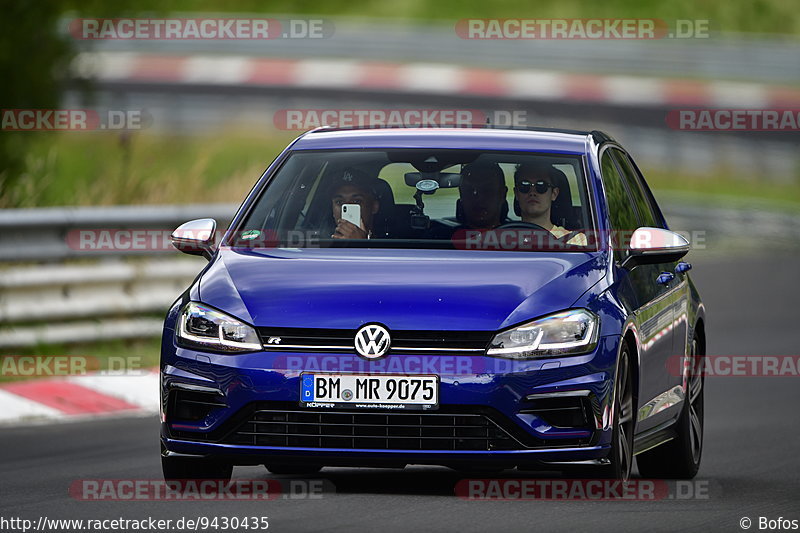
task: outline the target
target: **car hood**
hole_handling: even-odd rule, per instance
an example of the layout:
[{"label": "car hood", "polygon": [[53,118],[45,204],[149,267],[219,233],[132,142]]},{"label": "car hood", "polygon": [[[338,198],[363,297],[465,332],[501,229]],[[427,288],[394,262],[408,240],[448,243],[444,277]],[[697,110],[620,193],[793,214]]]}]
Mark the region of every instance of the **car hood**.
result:
[{"label": "car hood", "polygon": [[308,249],[260,249],[250,250],[222,248],[200,279],[200,297],[202,301],[257,326],[355,329],[366,323],[379,322],[394,330],[495,330],[568,307],[605,275],[605,255],[600,253],[562,252],[547,254],[532,252],[496,252],[447,250]]}]

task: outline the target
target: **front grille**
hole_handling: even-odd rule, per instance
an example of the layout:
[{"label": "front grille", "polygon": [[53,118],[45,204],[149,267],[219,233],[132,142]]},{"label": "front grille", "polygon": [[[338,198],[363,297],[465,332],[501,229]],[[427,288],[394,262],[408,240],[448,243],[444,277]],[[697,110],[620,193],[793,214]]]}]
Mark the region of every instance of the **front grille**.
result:
[{"label": "front grille", "polygon": [[[453,353],[464,352],[483,353],[493,336],[493,332],[474,331],[396,330],[391,332],[391,347],[388,353]],[[355,329],[284,328],[260,327],[258,331],[265,348],[281,350],[300,349],[307,351],[339,351],[355,353],[354,347]]]},{"label": "front grille", "polygon": [[412,414],[392,412],[301,411],[269,409],[255,411],[249,419],[222,441],[227,444],[291,447],[390,450],[415,450],[448,451],[459,450],[482,451],[519,449],[524,447],[484,414],[462,413],[428,413]]}]

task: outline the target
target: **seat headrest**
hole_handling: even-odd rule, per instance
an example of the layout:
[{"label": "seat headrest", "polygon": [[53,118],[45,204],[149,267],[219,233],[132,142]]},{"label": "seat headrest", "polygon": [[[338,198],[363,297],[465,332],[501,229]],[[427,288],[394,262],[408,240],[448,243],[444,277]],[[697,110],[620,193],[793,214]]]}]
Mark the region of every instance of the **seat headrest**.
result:
[{"label": "seat headrest", "polygon": [[572,225],[573,213],[571,194],[568,178],[564,172],[553,167],[549,173],[554,185],[559,188],[559,195],[553,203],[551,207],[551,221],[555,224],[564,227],[568,227]]}]

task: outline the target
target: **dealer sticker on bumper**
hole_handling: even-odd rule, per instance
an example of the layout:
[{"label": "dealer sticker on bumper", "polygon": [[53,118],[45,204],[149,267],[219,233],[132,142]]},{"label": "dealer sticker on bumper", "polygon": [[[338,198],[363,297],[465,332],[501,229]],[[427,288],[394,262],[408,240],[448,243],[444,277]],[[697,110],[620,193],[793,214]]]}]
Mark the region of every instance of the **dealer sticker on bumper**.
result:
[{"label": "dealer sticker on bumper", "polygon": [[301,377],[301,398],[300,405],[304,407],[361,408],[378,408],[412,410],[428,410],[438,407],[439,379],[437,375],[368,375],[346,374],[321,374],[303,373]]}]

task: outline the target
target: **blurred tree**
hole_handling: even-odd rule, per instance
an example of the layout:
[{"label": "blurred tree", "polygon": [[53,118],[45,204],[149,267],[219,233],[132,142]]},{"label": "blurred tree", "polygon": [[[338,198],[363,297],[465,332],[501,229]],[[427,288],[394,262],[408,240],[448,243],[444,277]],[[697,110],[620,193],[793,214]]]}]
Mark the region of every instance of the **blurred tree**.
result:
[{"label": "blurred tree", "polygon": [[[71,57],[71,48],[68,37],[59,33],[57,26],[63,6],[53,1],[0,0],[0,36],[0,62],[3,74],[0,84],[0,109],[36,108],[52,108],[58,105],[62,81]],[[2,131],[0,135],[0,207],[8,207],[16,203],[11,190],[23,172],[26,149],[32,134],[24,133],[13,133]]]},{"label": "blurred tree", "polygon": [[[159,3],[154,0],[117,0],[113,3],[97,0],[0,0],[0,64],[2,75],[0,83],[0,109],[58,108],[62,91],[68,81],[69,67],[76,52],[75,41],[66,33],[65,15],[72,13],[77,16],[106,17],[119,16],[129,10],[159,9]],[[32,190],[34,183],[20,188],[26,165],[25,158],[28,148],[38,134],[31,132],[14,132],[0,131],[0,208],[17,206],[25,202],[21,196]]]}]

